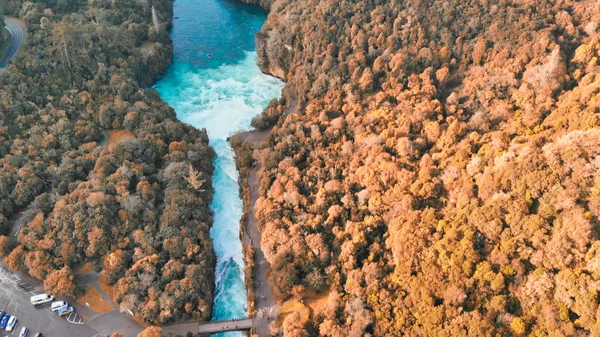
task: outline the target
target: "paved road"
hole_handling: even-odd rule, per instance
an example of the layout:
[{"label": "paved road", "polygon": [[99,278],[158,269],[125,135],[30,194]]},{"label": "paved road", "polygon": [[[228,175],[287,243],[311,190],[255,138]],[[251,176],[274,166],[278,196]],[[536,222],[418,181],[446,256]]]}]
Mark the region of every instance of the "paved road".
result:
[{"label": "paved road", "polygon": [[6,54],[0,61],[0,68],[5,68],[8,64],[15,56],[24,40],[24,32],[22,27],[15,21],[9,18],[5,18],[5,22],[7,30],[8,30],[12,37],[11,40],[11,44]]}]

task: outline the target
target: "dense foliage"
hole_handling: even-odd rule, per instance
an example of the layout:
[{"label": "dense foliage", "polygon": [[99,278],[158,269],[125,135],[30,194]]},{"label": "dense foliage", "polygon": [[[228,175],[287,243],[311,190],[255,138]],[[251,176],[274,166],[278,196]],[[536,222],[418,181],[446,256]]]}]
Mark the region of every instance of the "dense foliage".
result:
[{"label": "dense foliage", "polygon": [[[0,227],[5,236],[0,237],[0,250],[11,270],[20,269],[44,281],[45,290],[55,294],[78,295],[77,282],[72,270],[88,261],[98,261],[108,283],[115,286],[115,298],[123,311],[130,310],[144,321],[159,324],[182,319],[210,319],[211,311],[215,260],[209,233],[212,217],[208,206],[211,200],[212,151],[205,131],[195,129],[176,120],[175,112],[153,90],[144,88],[169,65],[172,50],[166,29],[171,23],[172,5],[170,0],[109,1],[101,0],[82,1],[50,0],[24,1],[14,0],[8,2],[7,9],[24,20],[28,27],[26,42],[8,70],[0,74]],[[135,137],[107,145],[105,130],[126,129]],[[157,20],[153,22],[152,7],[156,8]],[[17,242],[12,243],[13,233],[18,233]],[[15,227],[21,221],[26,223],[19,229]]]},{"label": "dense foliage", "polygon": [[0,46],[2,46],[7,38],[5,32],[4,11],[4,7],[1,1],[0,4]]},{"label": "dense foliage", "polygon": [[[4,17],[4,7],[2,3],[0,3],[0,26],[3,30],[5,26]],[[5,41],[3,40],[7,37],[2,33],[0,37],[0,41]]]},{"label": "dense foliage", "polygon": [[[303,287],[329,290],[329,301],[312,322],[303,322],[291,314],[283,325],[284,336],[495,336],[499,335],[568,336],[600,335],[600,102],[600,3],[595,1],[500,1],[424,0],[406,1],[310,0],[302,1],[274,0],[267,23],[258,37],[261,68],[288,81],[283,99],[272,104],[254,124],[262,128],[271,121],[279,121],[262,149],[255,154],[261,165],[260,197],[255,208],[264,235],[261,244],[270,265],[271,284],[284,294],[300,294]],[[295,114],[285,115],[286,108],[298,104]]]}]

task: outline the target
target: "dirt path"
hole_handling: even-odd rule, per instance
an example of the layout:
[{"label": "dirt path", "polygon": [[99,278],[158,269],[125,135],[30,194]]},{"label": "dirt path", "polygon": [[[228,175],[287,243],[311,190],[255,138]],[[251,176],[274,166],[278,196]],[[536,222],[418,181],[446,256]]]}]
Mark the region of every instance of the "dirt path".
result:
[{"label": "dirt path", "polygon": [[276,305],[272,290],[267,278],[267,272],[269,265],[265,258],[260,246],[261,238],[261,234],[258,228],[258,222],[255,216],[255,204],[258,197],[258,176],[257,178],[258,167],[250,168],[248,182],[250,190],[250,203],[248,206],[248,214],[246,224],[246,230],[250,243],[254,250],[254,265],[253,269],[254,281],[255,303],[256,312],[255,323],[256,334],[260,337],[266,337],[270,336],[270,331],[269,326],[271,321],[276,318]]},{"label": "dirt path", "polygon": [[8,220],[8,231],[6,234],[11,242],[16,242],[17,236],[22,226],[27,223],[33,219],[35,215],[35,212],[32,201],[27,207],[22,210],[18,211],[12,216]]},{"label": "dirt path", "polygon": [[[252,272],[252,279],[254,283],[254,306],[255,310],[254,325],[255,333],[260,337],[270,337],[270,323],[277,318],[277,308],[279,307],[267,278],[267,273],[269,265],[262,251],[261,244],[261,233],[258,227],[258,223],[255,213],[255,205],[259,195],[259,182],[258,173],[260,166],[258,165],[248,168],[247,187],[249,190],[249,202],[246,206],[245,244],[249,244],[253,249],[254,255],[254,264]],[[265,141],[271,132],[272,128],[266,130],[239,133],[239,140],[243,143],[249,143],[256,146]],[[299,106],[297,98],[293,96],[291,102],[285,109],[283,118],[296,112]]]}]

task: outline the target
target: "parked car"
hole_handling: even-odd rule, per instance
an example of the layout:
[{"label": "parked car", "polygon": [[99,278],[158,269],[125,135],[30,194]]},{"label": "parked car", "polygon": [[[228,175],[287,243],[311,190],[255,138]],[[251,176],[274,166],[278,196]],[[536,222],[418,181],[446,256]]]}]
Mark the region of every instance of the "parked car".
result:
[{"label": "parked car", "polygon": [[43,304],[48,303],[54,300],[54,296],[46,294],[39,294],[41,295],[36,295],[31,297],[30,300],[31,302],[34,306]]},{"label": "parked car", "polygon": [[71,306],[63,306],[58,310],[58,314],[59,316],[63,316],[68,314],[74,311],[73,307]]},{"label": "parked car", "polygon": [[5,314],[0,321],[0,328],[4,329],[5,328],[7,327],[7,324],[11,316],[9,314]]},{"label": "parked car", "polygon": [[5,314],[5,311],[4,310],[0,310],[0,321]]},{"label": "parked car", "polygon": [[6,330],[8,331],[12,331],[15,327],[17,323],[18,320],[17,319],[15,316],[11,316],[6,326]]},{"label": "parked car", "polygon": [[61,311],[62,312],[68,309],[69,305],[67,304],[64,305],[60,307],[56,310],[57,314],[61,315]]},{"label": "parked car", "polygon": [[28,337],[29,335],[29,329],[25,327],[23,327],[19,335],[19,337]]},{"label": "parked car", "polygon": [[67,305],[69,304],[65,301],[56,301],[51,303],[51,309],[53,312],[58,310],[62,307]]},{"label": "parked car", "polygon": [[35,333],[37,334],[33,337],[44,337],[42,333]]}]

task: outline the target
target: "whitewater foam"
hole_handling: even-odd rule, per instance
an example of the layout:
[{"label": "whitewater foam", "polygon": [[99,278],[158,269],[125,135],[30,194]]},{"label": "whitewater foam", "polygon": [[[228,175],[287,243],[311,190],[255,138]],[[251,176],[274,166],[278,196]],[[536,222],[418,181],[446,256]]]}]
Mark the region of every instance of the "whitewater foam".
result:
[{"label": "whitewater foam", "polygon": [[[217,260],[217,264],[215,273],[216,285],[213,309],[213,320],[247,317],[247,294],[244,282],[244,264],[240,233],[240,220],[243,213],[243,204],[240,198],[238,181],[239,175],[235,165],[234,153],[226,139],[237,132],[249,130],[251,119],[262,111],[272,98],[280,96],[283,83],[272,77],[262,74],[256,65],[256,52],[245,52],[244,58],[235,64],[225,64],[216,68],[195,69],[191,63],[176,60],[172,65],[167,76],[157,83],[155,87],[161,95],[175,110],[179,119],[198,128],[206,128],[210,139],[210,144],[217,154],[214,164],[213,184],[215,192],[211,208],[214,214],[214,222],[210,232]],[[232,332],[213,336],[242,336],[242,333]]]}]

